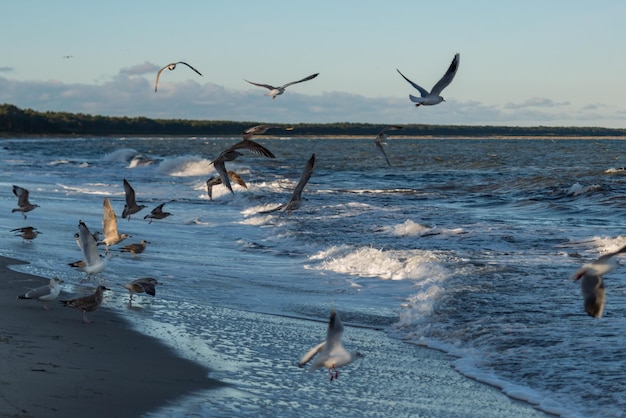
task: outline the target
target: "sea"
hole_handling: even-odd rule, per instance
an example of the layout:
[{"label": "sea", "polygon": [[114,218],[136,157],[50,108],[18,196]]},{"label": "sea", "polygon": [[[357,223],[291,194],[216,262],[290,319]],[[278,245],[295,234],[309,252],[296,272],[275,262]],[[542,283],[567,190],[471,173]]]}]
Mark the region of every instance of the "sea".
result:
[{"label": "sea", "polygon": [[[624,417],[626,406],[626,268],[619,267],[605,276],[607,299],[604,318],[596,319],[585,314],[579,284],[569,279],[580,266],[626,244],[626,141],[619,138],[466,138],[389,136],[385,145],[391,167],[377,151],[372,137],[276,137],[261,134],[253,139],[274,152],[276,158],[267,158],[242,150],[242,156],[226,165],[244,179],[247,189],[233,183],[233,194],[219,184],[209,199],[205,181],[216,174],[211,162],[221,151],[240,141],[241,137],[72,137],[6,138],[0,141],[0,206],[1,254],[30,262],[15,269],[46,277],[60,276],[68,293],[81,285],[87,274],[67,264],[83,257],[74,237],[80,219],[93,231],[102,231],[103,198],[109,198],[118,217],[118,229],[133,236],[112,248],[106,269],[83,284],[93,286],[100,282],[110,287],[103,306],[119,311],[136,329],[158,338],[212,370],[211,376],[231,384],[232,415],[259,415],[259,411],[332,413],[306,394],[324,387],[344,387],[353,409],[335,410],[339,415],[366,414],[373,402],[361,387],[381,386],[377,405],[393,405],[394,416],[412,416],[410,404],[420,396],[411,391],[411,378],[390,386],[367,373],[368,358],[386,358],[376,345],[356,347],[361,332],[383,333],[403,347],[402,357],[393,357],[394,367],[410,359],[412,351],[429,347],[449,355],[456,373],[500,389],[512,399],[533,405],[538,412],[567,417]],[[324,339],[330,308],[336,309],[345,325],[344,346],[364,352],[365,358],[344,368],[341,377],[330,385],[324,371],[308,374],[295,365],[303,352]],[[313,174],[304,190],[302,207],[291,212],[267,212],[288,201],[309,157],[317,156]],[[159,280],[155,297],[136,295],[130,307],[123,284],[144,276]],[[137,202],[147,207],[127,220],[120,217],[124,206],[124,178],[135,188]],[[18,205],[11,186],[28,188],[31,202],[40,205],[25,218],[10,210]],[[203,416],[216,401],[212,395],[179,405],[181,416]],[[298,338],[297,327],[280,325],[291,318],[311,321],[316,335]],[[136,256],[118,251],[121,246],[144,239],[150,242],[145,252]],[[9,231],[24,226],[35,226],[42,234],[28,242]],[[143,217],[160,203],[171,216],[150,222]],[[220,339],[220,333],[241,332],[240,343]],[[311,389],[299,391],[297,399],[288,395],[297,387]],[[268,328],[257,325],[260,314]]]}]

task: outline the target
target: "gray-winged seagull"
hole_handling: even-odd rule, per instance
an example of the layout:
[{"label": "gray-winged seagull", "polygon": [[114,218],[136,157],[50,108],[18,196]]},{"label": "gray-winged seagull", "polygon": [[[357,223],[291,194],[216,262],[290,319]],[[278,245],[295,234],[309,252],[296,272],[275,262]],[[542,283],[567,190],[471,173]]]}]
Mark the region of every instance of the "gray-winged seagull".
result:
[{"label": "gray-winged seagull", "polygon": [[256,86],[263,87],[270,91],[264,95],[272,97],[274,100],[278,95],[282,95],[287,87],[295,84],[307,81],[313,79],[319,75],[319,73],[315,73],[300,80],[288,83],[278,87],[267,84],[258,83],[249,81],[244,79],[247,82]]},{"label": "gray-winged seagull", "polygon": [[60,292],[59,284],[65,282],[57,277],[50,279],[49,284],[35,288],[29,291],[22,295],[18,296],[18,299],[36,299],[43,302],[43,308],[46,310],[50,310],[47,305],[47,302],[53,300],[57,298]]},{"label": "gray-winged seagull", "polygon": [[375,140],[375,145],[378,150],[382,154],[389,167],[391,165],[385,151],[383,145],[386,143],[384,142],[387,138],[386,131],[391,130],[395,130],[404,128],[402,126],[392,125],[393,126],[388,126],[381,130],[377,136]]},{"label": "gray-winged seagull", "polygon": [[409,95],[410,100],[417,104],[414,106],[427,105],[435,105],[445,101],[443,97],[440,96],[441,92],[451,83],[455,76],[459,66],[460,54],[456,53],[448,69],[444,75],[433,87],[430,92],[426,91],[426,90],[410,80],[397,69],[398,73],[416,89],[420,92],[421,97],[417,97],[412,95]]},{"label": "gray-winged seagull", "polygon": [[196,69],[189,64],[185,62],[179,61],[180,62],[171,63],[161,68],[157,73],[155,84],[155,90],[154,88],[155,93],[157,92],[158,84],[161,73],[166,69],[168,69],[171,71],[175,69],[177,65],[178,64],[182,64],[188,67],[201,76],[203,75]]}]

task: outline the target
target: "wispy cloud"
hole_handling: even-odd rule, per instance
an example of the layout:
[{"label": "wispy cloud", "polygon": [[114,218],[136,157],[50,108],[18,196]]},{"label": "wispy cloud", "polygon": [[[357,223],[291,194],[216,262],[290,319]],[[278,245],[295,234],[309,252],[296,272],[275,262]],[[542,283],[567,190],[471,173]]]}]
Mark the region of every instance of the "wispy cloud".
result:
[{"label": "wispy cloud", "polygon": [[14,70],[14,68],[13,67],[3,66],[1,67],[0,68],[0,72],[13,72]]},{"label": "wispy cloud", "polygon": [[518,109],[536,107],[553,108],[567,106],[571,104],[568,102],[556,102],[551,99],[542,97],[535,97],[528,99],[521,103],[507,103],[504,108],[511,109]]},{"label": "wispy cloud", "polygon": [[133,66],[120,69],[119,74],[122,75],[128,75],[133,76],[149,74],[154,73],[161,68],[155,64],[146,61],[142,64],[133,65]]}]

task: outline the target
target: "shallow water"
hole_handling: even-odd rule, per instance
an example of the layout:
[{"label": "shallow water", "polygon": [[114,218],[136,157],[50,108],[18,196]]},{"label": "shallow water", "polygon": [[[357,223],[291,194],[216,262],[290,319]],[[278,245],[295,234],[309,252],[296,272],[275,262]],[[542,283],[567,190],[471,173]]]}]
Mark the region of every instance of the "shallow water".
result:
[{"label": "shallow water", "polygon": [[[66,266],[82,256],[73,238],[79,218],[93,230],[101,230],[102,198],[109,197],[118,215],[119,230],[134,235],[127,242],[151,241],[146,251],[135,258],[125,253],[112,258],[97,280],[115,286],[106,302],[124,312],[127,297],[121,284],[138,277],[155,276],[162,283],[154,300],[137,295],[132,312],[138,327],[170,340],[171,345],[199,347],[186,355],[197,356],[208,346],[206,325],[217,308],[325,320],[332,303],[347,323],[382,330],[399,339],[440,349],[459,357],[454,366],[465,375],[503,388],[510,396],[539,405],[543,410],[569,416],[620,417],[626,408],[626,363],[623,330],[626,325],[626,288],[620,268],[606,276],[607,302],[605,317],[597,321],[583,312],[579,286],[567,279],[581,264],[626,244],[621,222],[626,206],[626,141],[606,139],[388,139],[389,168],[375,149],[373,139],[294,138],[281,140],[258,137],[278,158],[269,160],[249,153],[227,166],[244,177],[249,189],[234,185],[234,195],[217,185],[210,201],[203,183],[215,174],[209,161],[238,138],[59,138],[2,140],[1,176],[0,227],[5,231],[30,224],[43,232],[33,243],[4,233],[0,254],[32,262],[24,270],[46,276],[58,275],[77,284],[86,274]],[[287,201],[311,153],[317,154],[316,170],[304,192],[305,205],[290,215],[260,213]],[[149,206],[129,221],[120,218],[124,204],[123,177],[134,185],[139,203]],[[12,183],[30,189],[32,202],[41,205],[24,219],[10,209],[16,206]],[[141,218],[161,202],[173,216],[149,223]],[[265,401],[252,397],[239,411],[252,413]],[[223,357],[209,366],[219,372]],[[154,161],[134,159],[139,154]]]}]

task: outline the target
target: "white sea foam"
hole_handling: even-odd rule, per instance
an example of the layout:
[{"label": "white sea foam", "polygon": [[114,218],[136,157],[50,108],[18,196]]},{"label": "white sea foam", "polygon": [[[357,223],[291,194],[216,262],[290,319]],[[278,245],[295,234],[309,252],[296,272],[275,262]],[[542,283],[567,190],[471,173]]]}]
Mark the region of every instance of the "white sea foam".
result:
[{"label": "white sea foam", "polygon": [[195,156],[180,156],[166,159],[159,164],[158,171],[159,173],[176,177],[203,176],[213,172],[215,172],[210,160]]}]

